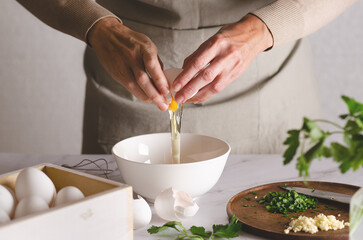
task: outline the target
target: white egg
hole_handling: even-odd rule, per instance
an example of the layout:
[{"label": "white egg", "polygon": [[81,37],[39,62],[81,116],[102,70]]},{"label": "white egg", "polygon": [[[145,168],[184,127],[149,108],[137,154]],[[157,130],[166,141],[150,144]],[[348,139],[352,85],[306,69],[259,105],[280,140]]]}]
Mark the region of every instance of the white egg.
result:
[{"label": "white egg", "polygon": [[168,188],[160,193],[156,198],[154,204],[154,208],[156,213],[162,218],[169,221],[179,221],[188,217],[191,217],[195,215],[199,209],[198,205],[194,202],[192,198],[185,192],[177,190],[172,188]]},{"label": "white egg", "polygon": [[45,200],[43,198],[36,196],[28,196],[30,197],[23,198],[18,204],[15,211],[15,218],[17,218],[21,217],[35,213],[42,211],[47,210],[49,207]]},{"label": "white egg", "polygon": [[69,186],[62,188],[57,194],[54,205],[57,206],[64,204],[75,202],[79,200],[84,198],[84,194],[77,188],[73,186]]},{"label": "white egg", "polygon": [[140,196],[138,196],[138,199],[134,199],[133,202],[133,214],[134,224],[133,229],[138,229],[147,226],[150,222],[152,217],[152,213],[150,207],[146,201],[145,200],[145,199]]},{"label": "white egg", "polygon": [[54,199],[56,192],[54,184],[51,180],[45,173],[38,169],[34,168],[27,168],[22,170],[17,178],[15,188],[16,198],[20,201],[25,198],[33,195],[38,196],[43,199],[49,206]]},{"label": "white egg", "polygon": [[13,216],[16,204],[16,201],[15,196],[12,190],[6,186],[0,185],[0,209],[4,211],[9,217],[11,217]]},{"label": "white egg", "polygon": [[0,225],[2,224],[6,224],[4,223],[10,222],[10,218],[6,212],[4,210],[0,209]]}]

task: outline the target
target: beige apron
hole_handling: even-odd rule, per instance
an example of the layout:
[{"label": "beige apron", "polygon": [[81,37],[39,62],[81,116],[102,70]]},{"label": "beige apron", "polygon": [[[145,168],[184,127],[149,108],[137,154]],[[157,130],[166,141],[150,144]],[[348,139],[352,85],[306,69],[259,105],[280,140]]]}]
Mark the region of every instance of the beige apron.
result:
[{"label": "beige apron", "polygon": [[[202,104],[197,105],[185,104],[182,125],[182,132],[190,132],[214,136],[225,140],[232,146],[232,153],[281,153],[284,148],[282,144],[288,129],[300,126],[303,116],[318,117],[320,112],[311,60],[311,51],[307,40],[299,40],[260,54],[252,63],[246,72],[221,92]],[[181,67],[185,58],[198,48],[200,44],[218,31],[222,25],[239,20],[245,14],[267,4],[272,1],[240,0],[161,0],[125,1],[108,0],[100,2],[119,16],[127,26],[136,31],[146,34],[157,46],[165,68]],[[140,102],[109,76],[101,66],[91,49],[87,49],[85,55],[85,68],[88,80],[86,96],[83,153],[110,152],[112,146],[118,141],[136,135],[160,132],[168,132],[170,127],[168,112],[162,112],[153,105]]]}]

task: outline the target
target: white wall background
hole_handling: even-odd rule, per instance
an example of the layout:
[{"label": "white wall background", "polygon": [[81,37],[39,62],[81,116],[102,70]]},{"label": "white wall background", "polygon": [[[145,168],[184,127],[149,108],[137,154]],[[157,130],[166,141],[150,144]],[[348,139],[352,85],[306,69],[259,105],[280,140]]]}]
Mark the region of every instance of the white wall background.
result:
[{"label": "white wall background", "polygon": [[[85,80],[82,62],[85,45],[80,41],[54,30],[42,23],[29,13],[13,0],[0,1],[0,148],[0,152],[49,153],[81,153],[83,107]],[[345,94],[353,97],[363,102],[363,4],[361,0],[342,15],[327,26],[311,36],[315,58],[316,74],[318,81],[324,117],[335,120],[338,114],[345,112],[345,107],[340,99],[340,95]]]},{"label": "white wall background", "polygon": [[85,45],[81,41],[54,30],[41,22],[28,12],[14,0],[1,0],[0,5],[0,124],[0,151],[5,152],[50,153],[79,153],[81,148],[81,135],[83,112],[85,77],[83,70],[83,62],[82,58]]}]

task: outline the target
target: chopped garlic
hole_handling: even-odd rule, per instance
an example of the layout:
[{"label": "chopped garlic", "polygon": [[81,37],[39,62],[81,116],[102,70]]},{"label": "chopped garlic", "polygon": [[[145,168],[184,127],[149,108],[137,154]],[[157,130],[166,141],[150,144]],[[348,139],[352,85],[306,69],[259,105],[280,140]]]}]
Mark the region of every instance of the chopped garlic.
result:
[{"label": "chopped garlic", "polygon": [[337,220],[335,216],[331,215],[327,216],[323,214],[319,214],[313,218],[304,216],[299,216],[299,218],[291,221],[288,228],[284,230],[284,233],[287,234],[292,230],[292,231],[297,232],[302,231],[307,232],[313,234],[319,231],[319,229],[324,231],[333,230],[343,229],[345,226],[349,226],[349,223],[344,223],[344,220],[341,221]]}]

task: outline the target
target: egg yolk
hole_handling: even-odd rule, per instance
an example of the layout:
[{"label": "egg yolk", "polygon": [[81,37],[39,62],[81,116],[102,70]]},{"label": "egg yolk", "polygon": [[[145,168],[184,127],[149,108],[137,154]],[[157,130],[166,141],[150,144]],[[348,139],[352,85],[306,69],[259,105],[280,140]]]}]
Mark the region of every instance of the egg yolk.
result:
[{"label": "egg yolk", "polygon": [[172,110],[174,112],[177,110],[178,106],[178,104],[173,97],[172,95],[172,100],[170,104],[169,105],[169,110]]}]

